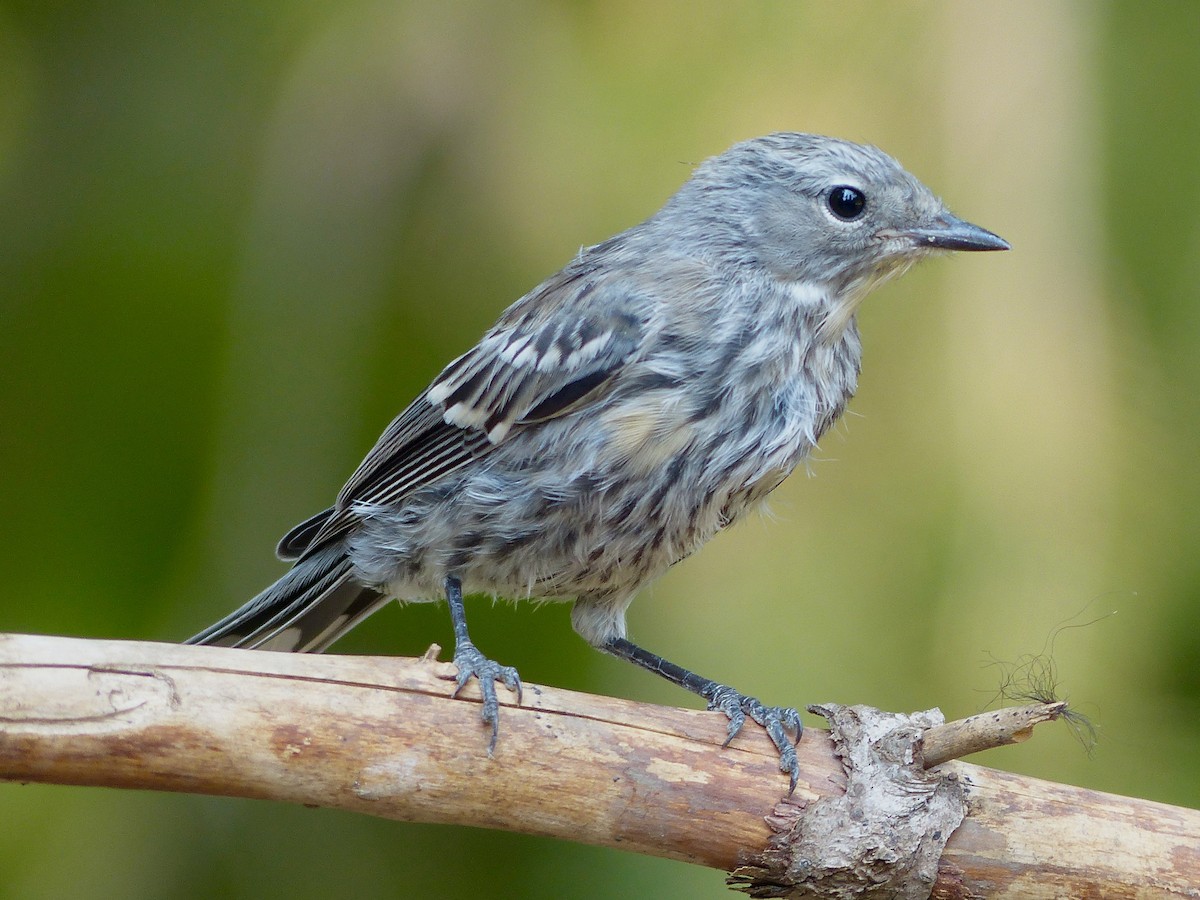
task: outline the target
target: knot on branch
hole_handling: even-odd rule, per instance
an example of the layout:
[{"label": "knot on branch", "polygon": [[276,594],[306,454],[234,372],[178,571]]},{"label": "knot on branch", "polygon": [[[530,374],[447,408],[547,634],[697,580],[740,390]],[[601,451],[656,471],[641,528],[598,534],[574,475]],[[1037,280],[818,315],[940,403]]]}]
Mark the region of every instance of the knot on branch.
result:
[{"label": "knot on branch", "polygon": [[784,799],[767,822],[776,833],[768,850],[753,862],[730,873],[728,884],[755,897],[822,898],[893,898],[911,900],[929,897],[936,879],[938,862],[949,836],[960,824],[966,812],[964,787],[953,772],[925,771],[920,744],[924,730],[945,721],[937,709],[905,715],[880,711],[871,707],[828,704],[809,708],[826,719],[846,776],[845,794],[809,801]]}]

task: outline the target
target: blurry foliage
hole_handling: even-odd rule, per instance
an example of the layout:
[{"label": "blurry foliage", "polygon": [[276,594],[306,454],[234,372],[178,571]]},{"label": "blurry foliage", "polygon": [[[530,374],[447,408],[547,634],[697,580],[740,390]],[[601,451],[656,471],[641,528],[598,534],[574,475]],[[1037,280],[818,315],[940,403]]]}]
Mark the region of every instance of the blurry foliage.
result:
[{"label": "blurry foliage", "polygon": [[[748,521],[673,572],[633,605],[631,627],[649,648],[776,702],[851,701],[970,714],[997,691],[987,660],[1037,652],[1054,626],[1093,602],[1119,614],[1059,638],[1053,662],[1064,689],[1101,727],[1092,760],[1063,729],[984,763],[1180,804],[1200,805],[1200,565],[1200,353],[1200,119],[1200,13],[1193,4],[1023,2],[1010,5],[757,3],[276,3],[0,4],[0,631],[176,640],[230,610],[281,570],[270,551],[282,530],[328,501],[388,419],[514,299],[586,245],[651,214],[699,160],[742,138],[786,127],[876,142],[895,154],[961,213],[1012,240],[1013,254],[931,263],[872,299],[861,318],[867,352],[859,399],[812,465],[778,492],[772,521]],[[246,801],[0,785],[0,897],[375,896],[725,896],[718,872],[511,835],[402,824]],[[565,607],[515,609],[474,601],[471,627],[480,646],[533,680],[684,705],[689,697],[589,650],[570,631]],[[451,644],[444,608],[388,608],[338,645],[341,652],[420,653],[432,641]]]}]

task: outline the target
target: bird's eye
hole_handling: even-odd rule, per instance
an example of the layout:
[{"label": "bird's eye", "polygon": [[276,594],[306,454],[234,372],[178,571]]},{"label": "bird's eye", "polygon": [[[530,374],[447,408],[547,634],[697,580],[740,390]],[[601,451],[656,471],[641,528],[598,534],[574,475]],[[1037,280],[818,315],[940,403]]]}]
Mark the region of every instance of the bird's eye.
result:
[{"label": "bird's eye", "polygon": [[859,217],[865,209],[866,197],[862,191],[852,186],[835,186],[830,192],[827,198],[827,202],[831,212],[841,220],[850,221]]}]

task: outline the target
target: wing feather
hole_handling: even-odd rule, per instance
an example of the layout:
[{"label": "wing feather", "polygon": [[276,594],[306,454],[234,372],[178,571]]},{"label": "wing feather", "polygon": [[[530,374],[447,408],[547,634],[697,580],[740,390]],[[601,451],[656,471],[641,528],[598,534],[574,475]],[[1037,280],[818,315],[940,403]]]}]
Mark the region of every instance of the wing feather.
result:
[{"label": "wing feather", "polygon": [[401,503],[406,496],[487,454],[509,436],[515,426],[527,427],[570,412],[597,395],[638,350],[645,333],[650,300],[629,290],[630,280],[600,279],[594,268],[581,258],[512,306],[474,348],[448,365],[427,390],[392,422],[341,491],[332,510],[323,521],[316,517],[288,534],[281,546],[298,553],[297,539],[310,539],[303,556],[347,532],[357,520],[356,507]]}]

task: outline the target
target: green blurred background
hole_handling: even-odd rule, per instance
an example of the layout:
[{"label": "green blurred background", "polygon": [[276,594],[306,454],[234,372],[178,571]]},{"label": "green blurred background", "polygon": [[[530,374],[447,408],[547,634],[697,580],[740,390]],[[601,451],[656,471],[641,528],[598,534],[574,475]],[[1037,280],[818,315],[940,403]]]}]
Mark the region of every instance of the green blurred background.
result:
[{"label": "green blurred background", "polygon": [[[633,636],[672,659],[780,704],[833,700],[970,715],[993,698],[1003,661],[1052,647],[1063,692],[1099,722],[1101,741],[1090,758],[1060,726],[982,763],[1175,804],[1200,806],[1200,302],[1200,5],[1179,3],[463,2],[206,2],[0,3],[0,630],[162,640],[182,639],[231,609],[282,571],[270,552],[285,528],[326,504],[388,420],[507,305],[576,251],[650,215],[699,161],[738,140],[777,129],[818,131],[880,144],[941,194],[955,211],[1009,238],[1013,253],[936,260],[871,298],[861,316],[866,358],[858,399],[811,467],[778,490],[771,517],[747,521],[650,588],[630,611]],[[245,801],[73,788],[0,785],[0,897],[725,897],[721,873],[564,843]],[[514,609],[475,600],[470,617],[477,644],[531,681],[682,705],[689,696],[589,649],[570,631],[566,606]],[[413,654],[452,638],[444,607],[388,608],[341,642],[338,651]]]}]

